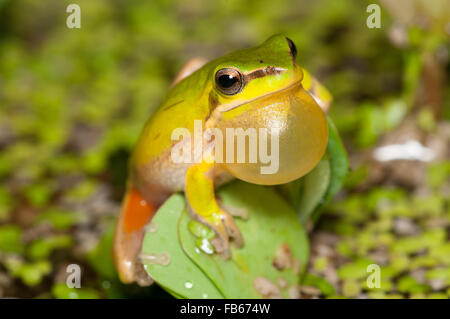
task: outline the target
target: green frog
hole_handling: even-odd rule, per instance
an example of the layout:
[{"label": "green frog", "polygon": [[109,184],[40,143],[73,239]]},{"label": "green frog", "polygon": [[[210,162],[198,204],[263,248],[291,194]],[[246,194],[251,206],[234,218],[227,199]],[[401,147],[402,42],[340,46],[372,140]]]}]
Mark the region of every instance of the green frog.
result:
[{"label": "green frog", "polygon": [[[259,46],[234,52],[204,64],[197,60],[188,64],[180,73],[160,106],[147,121],[132,154],[127,190],[116,226],[113,253],[120,279],[125,283],[137,282],[143,284],[146,275],[138,258],[146,226],[160,205],[174,192],[184,192],[188,210],[193,217],[213,230],[215,235],[211,242],[216,253],[228,258],[230,254],[230,242],[238,247],[245,244],[230,212],[220,204],[215,195],[215,188],[235,178],[252,183],[266,185],[279,185],[298,179],[313,169],[325,153],[328,139],[328,131],[325,112],[332,98],[322,85],[297,63],[297,49],[293,41],[282,35],[274,35]],[[240,161],[235,144],[228,160],[222,158],[230,149],[217,134],[200,134],[218,130],[225,135],[229,128],[240,129],[250,141],[250,129],[254,129],[258,141],[275,141],[276,149],[272,144],[266,147],[266,153],[277,154],[275,169],[267,174],[267,159],[253,155],[253,161]],[[193,155],[186,161],[174,160],[174,151],[191,150]],[[200,129],[196,137],[173,139],[177,128],[194,134]],[[248,143],[243,152],[248,160],[255,149]]]}]

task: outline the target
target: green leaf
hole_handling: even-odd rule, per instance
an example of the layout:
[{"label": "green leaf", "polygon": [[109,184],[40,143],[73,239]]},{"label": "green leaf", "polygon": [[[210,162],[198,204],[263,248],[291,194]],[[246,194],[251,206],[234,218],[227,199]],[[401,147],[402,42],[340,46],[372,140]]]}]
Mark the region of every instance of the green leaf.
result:
[{"label": "green leaf", "polygon": [[68,229],[79,221],[79,215],[75,213],[67,211],[62,210],[58,208],[51,208],[48,210],[43,212],[37,216],[36,221],[39,223],[50,223],[55,229],[62,230]]},{"label": "green leaf", "polygon": [[70,288],[64,283],[57,283],[52,288],[52,292],[53,296],[57,299],[100,299],[100,294],[96,290],[89,288]]},{"label": "green leaf", "polygon": [[315,210],[312,217],[315,222],[318,219],[321,208],[325,205],[329,203],[342,186],[344,182],[346,175],[348,171],[349,163],[347,154],[344,146],[341,140],[336,128],[331,119],[327,116],[328,123],[329,135],[327,149],[328,158],[330,162],[331,175],[330,176],[330,182],[328,188],[322,201],[318,207]]},{"label": "green leaf", "polygon": [[42,260],[32,263],[26,263],[22,258],[15,255],[9,255],[3,260],[3,264],[8,271],[8,274],[15,278],[20,278],[25,285],[30,286],[35,286],[41,283],[44,277],[49,274],[52,270],[52,266],[50,262],[46,260]]},{"label": "green leaf", "polygon": [[[255,287],[255,281],[267,280],[276,286],[284,297],[288,297],[288,289],[299,283],[299,274],[307,263],[308,253],[308,238],[292,207],[271,188],[236,181],[220,189],[218,193],[224,204],[228,207],[244,208],[248,210],[248,220],[234,218],[244,238],[245,243],[242,248],[231,247],[231,257],[228,261],[216,254],[209,255],[201,251],[196,243],[196,237],[189,231],[188,226],[191,220],[188,214],[184,211],[179,227],[181,242],[185,251],[211,280],[226,298],[260,298],[264,297]],[[301,265],[297,270],[295,266],[289,266],[282,270],[277,269],[274,265],[274,260],[282,247],[289,248],[292,264]],[[286,285],[279,285],[280,279]]]},{"label": "green leaf", "polygon": [[48,202],[52,193],[52,191],[51,186],[46,184],[47,183],[42,183],[38,184],[32,185],[26,189],[25,194],[26,197],[31,204],[36,207],[41,207]]},{"label": "green leaf", "polygon": [[103,235],[99,242],[97,246],[87,254],[87,259],[90,265],[96,272],[96,273],[105,278],[112,281],[118,280],[117,274],[113,263],[111,251],[112,251],[115,223],[111,223]]},{"label": "green leaf", "polygon": [[450,268],[440,268],[436,267],[436,268],[430,270],[426,272],[426,277],[428,280],[432,280],[435,279],[444,281],[449,287],[450,285]]},{"label": "green leaf", "polygon": [[419,283],[415,278],[408,276],[403,276],[398,280],[397,289],[399,292],[408,293],[422,293],[430,291],[430,287],[424,284]]},{"label": "green leaf", "polygon": [[328,118],[329,137],[328,141],[327,152],[329,156],[331,171],[330,185],[325,196],[325,202],[330,201],[337,192],[338,192],[342,185],[348,170],[349,165],[348,158],[345,148],[342,142],[335,126],[330,118]]},{"label": "green leaf", "polygon": [[326,279],[307,273],[302,279],[302,285],[307,286],[311,286],[316,287],[320,290],[323,295],[328,296],[335,294],[335,292],[334,288]]},{"label": "green leaf", "polygon": [[145,262],[144,260],[146,270],[155,281],[170,293],[178,298],[223,298],[223,296],[216,288],[213,284],[197,266],[184,252],[178,240],[178,223],[185,206],[183,196],[179,194],[175,194],[167,200],[152,219],[151,224],[154,231],[148,231],[144,238],[142,252],[144,255],[162,258],[167,255],[169,261],[168,265]]},{"label": "green leaf", "polygon": [[427,168],[427,184],[434,188],[437,188],[443,185],[450,177],[450,161],[442,161],[444,162],[439,162],[430,164]]},{"label": "green leaf", "polygon": [[327,118],[329,134],[328,141],[327,150],[324,156],[313,170],[303,177],[287,184],[276,186],[279,191],[292,205],[298,211],[300,220],[305,224],[312,216],[314,222],[319,216],[320,210],[332,199],[342,186],[348,170],[348,158],[346,152],[335,127],[330,118]]},{"label": "green leaf", "polygon": [[342,266],[338,269],[338,274],[340,279],[360,279],[368,276],[367,268],[371,263],[372,265],[373,261],[365,258],[359,258],[361,259],[357,259],[350,263],[348,263]]},{"label": "green leaf", "polygon": [[[287,298],[289,289],[299,283],[299,276],[307,262],[308,254],[308,238],[294,211],[287,202],[276,193],[272,188],[254,185],[236,181],[220,189],[218,195],[225,206],[247,209],[249,214],[248,220],[234,218],[243,236],[246,244],[241,248],[231,247],[231,257],[228,261],[218,255],[205,253],[199,247],[199,238],[203,237],[205,241],[211,238],[210,231],[191,219],[185,209],[184,197],[179,194],[173,195],[157,212],[144,238],[142,255],[146,269],[155,281],[171,294],[178,298],[262,298],[263,296],[255,287],[255,280],[271,281],[283,296]],[[284,269],[275,268],[274,262],[282,247],[291,251],[283,256],[290,260]],[[157,260],[149,262],[150,258]]]},{"label": "green leaf", "polygon": [[43,260],[35,263],[29,264],[24,264],[20,269],[18,275],[27,286],[35,286],[41,283],[44,277],[52,271],[52,267],[49,261]]},{"label": "green leaf", "polygon": [[309,173],[304,177],[303,186],[303,191],[300,197],[300,202],[298,208],[299,215],[300,221],[304,224],[307,222],[311,214],[317,207],[321,202],[323,198],[329,187],[331,171],[330,167],[330,163],[328,159],[323,158],[315,168]]},{"label": "green leaf", "polygon": [[313,211],[317,208],[323,197],[328,189],[330,180],[330,163],[326,155],[324,156],[314,169],[302,178],[293,181],[289,183],[277,186],[277,188],[281,194],[283,196],[287,199],[298,213],[301,222],[305,224]]},{"label": "green leaf", "polygon": [[61,249],[71,247],[73,243],[73,238],[68,235],[57,235],[48,237],[38,239],[32,242],[27,249],[28,256],[33,259],[43,259],[48,258],[53,251],[57,249]]},{"label": "green leaf", "polygon": [[22,232],[21,227],[14,225],[6,225],[1,227],[0,228],[0,252],[14,252],[21,253],[24,249],[24,245],[21,240]]}]

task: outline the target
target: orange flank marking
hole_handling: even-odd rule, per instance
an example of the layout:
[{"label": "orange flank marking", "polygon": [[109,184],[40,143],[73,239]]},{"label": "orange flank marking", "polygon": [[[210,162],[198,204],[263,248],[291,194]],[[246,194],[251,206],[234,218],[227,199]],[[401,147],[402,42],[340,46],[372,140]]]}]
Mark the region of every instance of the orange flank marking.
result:
[{"label": "orange flank marking", "polygon": [[155,212],[156,209],[142,197],[136,189],[131,188],[127,194],[124,210],[124,214],[123,227],[125,233],[130,233],[134,231],[139,231],[148,223]]}]

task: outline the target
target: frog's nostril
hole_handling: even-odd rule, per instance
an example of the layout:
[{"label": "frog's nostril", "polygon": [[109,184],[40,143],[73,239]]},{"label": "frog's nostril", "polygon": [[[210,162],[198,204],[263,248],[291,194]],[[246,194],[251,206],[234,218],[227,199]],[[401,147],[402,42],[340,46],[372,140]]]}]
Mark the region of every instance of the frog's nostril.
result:
[{"label": "frog's nostril", "polygon": [[295,61],[297,54],[297,49],[293,41],[290,39],[286,37],[286,39],[288,43],[290,49],[290,53],[294,61]]}]

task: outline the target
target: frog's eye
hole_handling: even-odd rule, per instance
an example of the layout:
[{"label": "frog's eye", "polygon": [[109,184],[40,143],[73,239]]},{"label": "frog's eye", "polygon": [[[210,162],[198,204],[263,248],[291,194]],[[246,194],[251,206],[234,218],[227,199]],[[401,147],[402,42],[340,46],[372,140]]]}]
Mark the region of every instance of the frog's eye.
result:
[{"label": "frog's eye", "polygon": [[244,82],[243,80],[243,76],[238,70],[229,68],[225,68],[217,71],[215,77],[216,87],[223,93],[227,95],[233,95],[238,93],[242,90]]}]

